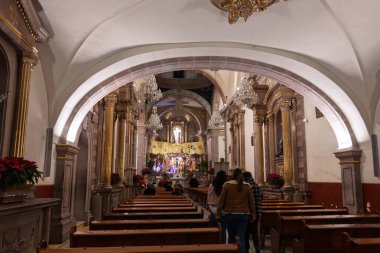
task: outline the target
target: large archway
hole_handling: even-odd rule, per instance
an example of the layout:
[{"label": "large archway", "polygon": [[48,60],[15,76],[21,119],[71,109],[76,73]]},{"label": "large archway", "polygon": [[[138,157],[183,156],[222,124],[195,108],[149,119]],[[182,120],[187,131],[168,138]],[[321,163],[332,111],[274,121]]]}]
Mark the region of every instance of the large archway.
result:
[{"label": "large archway", "polygon": [[[304,74],[305,78],[298,74],[282,68],[258,61],[233,57],[203,56],[197,56],[195,57],[188,57],[163,59],[135,66],[126,70],[121,71],[114,75],[105,78],[104,73],[98,72],[91,78],[84,82],[82,86],[68,99],[57,120],[55,127],[55,135],[61,137],[69,142],[74,142],[77,137],[77,130],[85,114],[91,109],[94,104],[107,94],[128,82],[148,74],[155,74],[164,71],[172,71],[182,69],[222,69],[252,73],[267,76],[291,88],[306,97],[323,112],[333,129],[338,143],[338,148],[348,148],[353,146],[357,146],[357,142],[364,142],[368,140],[368,133],[366,129],[364,121],[354,104],[338,85],[322,73],[301,62],[296,62],[302,70],[306,68],[309,70]],[[333,101],[329,93],[339,94],[340,100]],[[103,82],[95,84],[95,78],[102,74],[103,76]],[[318,78],[319,82],[315,84],[304,78],[313,79]],[[284,57],[281,57],[284,63]],[[115,64],[123,64],[119,62]],[[323,87],[322,91],[319,87]],[[345,113],[348,109],[349,113]]]}]

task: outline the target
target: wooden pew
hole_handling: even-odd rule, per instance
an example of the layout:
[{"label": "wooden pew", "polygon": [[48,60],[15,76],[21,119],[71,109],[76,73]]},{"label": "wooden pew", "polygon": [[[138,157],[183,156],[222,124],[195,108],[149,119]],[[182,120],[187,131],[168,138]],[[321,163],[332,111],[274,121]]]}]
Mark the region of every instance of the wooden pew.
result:
[{"label": "wooden pew", "polygon": [[219,243],[220,237],[220,233],[219,228],[212,227],[208,228],[184,228],[162,229],[148,229],[126,230],[112,230],[90,231],[76,231],[76,227],[73,227],[70,237],[70,247],[74,248],[77,247],[97,247],[140,246],[167,245],[180,245],[203,244],[215,244]]},{"label": "wooden pew", "polygon": [[325,207],[322,205],[289,205],[291,206],[285,205],[281,205],[267,206],[263,205],[262,208],[262,210],[285,210],[308,209],[322,209]]},{"label": "wooden pew", "polygon": [[380,251],[380,237],[374,238],[352,238],[348,233],[344,232],[343,235],[343,248],[341,252],[344,253],[379,253]]},{"label": "wooden pew", "polygon": [[90,221],[89,228],[91,230],[111,230],[134,229],[151,229],[158,228],[156,229],[163,228],[190,228],[209,227],[209,219],[158,219],[156,220],[98,220]]},{"label": "wooden pew", "polygon": [[333,224],[311,225],[307,225],[305,223],[301,233],[300,239],[295,239],[292,244],[294,253],[304,253],[325,252],[329,252],[340,253],[343,249],[342,240],[343,242],[343,232],[347,232],[350,236],[355,237],[363,237],[367,238],[374,237],[380,237],[380,223],[372,224]]},{"label": "wooden pew", "polygon": [[147,203],[192,203],[187,199],[128,199],[126,203],[138,203],[142,204]]},{"label": "wooden pew", "polygon": [[284,252],[286,246],[290,246],[294,238],[299,238],[304,224],[303,221],[305,221],[307,225],[314,224],[340,224],[363,223],[380,223],[380,215],[339,215],[305,216],[284,216],[278,215],[276,224],[279,226],[275,227],[272,227],[270,234],[271,236],[271,245],[272,253]]},{"label": "wooden pew", "polygon": [[124,212],[122,213],[129,212],[127,213],[134,212],[193,212],[197,210],[197,208],[196,206],[192,206],[188,207],[184,206],[186,207],[115,207],[111,210],[114,212]]},{"label": "wooden pew", "polygon": [[153,212],[131,213],[118,213],[104,214],[103,216],[103,220],[118,220],[122,219],[133,220],[140,219],[138,220],[145,219],[150,219],[148,220],[157,219],[192,219],[203,218],[204,215],[202,211],[200,212]]},{"label": "wooden pew", "polygon": [[295,210],[263,210],[261,219],[260,224],[260,230],[261,246],[264,247],[265,245],[265,236],[269,234],[272,227],[276,228],[278,225],[278,215],[286,216],[317,215],[334,215],[347,214],[349,210],[345,209],[299,209]]},{"label": "wooden pew", "polygon": [[240,248],[235,244],[203,244],[201,245],[176,245],[144,246],[122,247],[111,247],[77,248],[56,249],[40,248],[37,251],[37,253],[238,253]]},{"label": "wooden pew", "polygon": [[190,203],[183,203],[179,202],[181,203],[146,203],[142,204],[138,203],[124,204],[120,204],[119,207],[190,207],[194,205]]},{"label": "wooden pew", "polygon": [[205,208],[207,208],[207,199],[208,187],[204,187],[202,188],[189,188],[188,187],[187,192],[189,196],[189,197],[199,204]]},{"label": "wooden pew", "polygon": [[266,199],[262,200],[262,203],[280,203],[278,202],[285,203],[290,203],[290,201],[288,200],[272,199],[269,199],[265,200]]},{"label": "wooden pew", "polygon": [[164,194],[166,195],[138,195],[134,198],[139,199],[164,199],[168,200],[173,199],[186,199],[186,197],[182,195],[170,195]]},{"label": "wooden pew", "polygon": [[290,206],[303,205],[307,205],[303,202],[271,202],[269,203],[262,203],[262,206]]}]

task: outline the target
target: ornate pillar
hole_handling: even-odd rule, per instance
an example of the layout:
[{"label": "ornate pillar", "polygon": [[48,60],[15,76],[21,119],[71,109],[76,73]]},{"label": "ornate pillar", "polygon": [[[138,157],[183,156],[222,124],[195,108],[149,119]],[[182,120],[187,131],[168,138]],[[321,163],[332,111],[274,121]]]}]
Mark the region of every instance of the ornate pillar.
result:
[{"label": "ornate pillar", "polygon": [[105,110],[105,114],[104,119],[105,123],[104,136],[104,147],[103,151],[102,172],[102,188],[112,188],[111,184],[110,184],[112,164],[112,152],[113,138],[114,106],[117,100],[115,94],[109,94],[104,98],[105,104],[104,106]]},{"label": "ornate pillar", "polygon": [[264,119],[264,163],[265,173],[264,178],[266,178],[266,175],[270,173],[271,169],[270,168],[270,157],[269,138],[269,124],[268,119],[266,116]]},{"label": "ornate pillar", "polygon": [[119,183],[120,186],[122,186],[124,179],[125,159],[125,153],[126,133],[127,117],[127,113],[122,111],[119,115],[119,122],[118,126],[119,130],[118,133],[119,133],[117,141],[118,141],[118,147],[117,166],[119,175],[121,179]]},{"label": "ornate pillar", "polygon": [[257,130],[257,134],[256,141],[257,139],[256,146],[257,144],[256,149],[258,161],[258,177],[259,175],[258,181],[257,179],[259,185],[262,186],[265,184],[264,179],[264,161],[263,142],[263,130],[264,117],[260,115],[256,115],[255,124],[256,122]]},{"label": "ornate pillar", "polygon": [[31,72],[34,62],[31,58],[25,56],[21,58],[20,63],[19,75],[18,76],[17,95],[16,105],[13,123],[13,128],[11,146],[10,156],[17,157],[24,157],[24,143],[26,123],[27,115],[28,111],[29,97],[30,76]]},{"label": "ornate pillar", "polygon": [[292,170],[291,143],[290,129],[291,131],[290,122],[290,110],[292,105],[290,99],[285,99],[281,101],[281,105],[282,127],[283,148],[284,168],[284,178],[285,182],[284,187],[292,187],[293,174]]},{"label": "ornate pillar", "polygon": [[75,221],[71,212],[73,203],[72,197],[73,185],[73,178],[75,174],[75,161],[79,150],[80,149],[74,146],[65,144],[56,144],[56,151],[57,155],[56,160],[56,170],[54,190],[54,197],[62,200],[59,205],[53,208],[50,238],[50,243],[54,243],[56,244],[61,243],[69,239],[71,226],[75,225]]},{"label": "ornate pillar", "polygon": [[297,139],[296,120],[296,101],[293,97],[292,102],[292,107],[290,111],[290,116],[291,136],[292,156],[292,162],[293,178],[292,185],[298,187],[299,185],[299,176],[298,163],[297,144]]},{"label": "ornate pillar", "polygon": [[273,118],[274,116],[275,115],[271,114],[267,117],[268,129],[268,139],[269,157],[269,166],[270,170],[269,173],[271,173],[275,172],[275,159],[274,161],[275,155],[275,149],[274,145],[275,141],[274,122]]},{"label": "ornate pillar", "polygon": [[137,163],[137,173],[140,174],[142,169],[146,167],[146,161],[145,157],[146,153],[146,144],[147,140],[145,137],[146,132],[146,128],[144,124],[142,123],[138,123],[136,131],[137,137],[137,144],[136,149],[137,155],[136,153]]},{"label": "ornate pillar", "polygon": [[361,164],[361,156],[362,150],[356,149],[352,149],[350,150],[340,151],[335,153],[335,156],[340,160],[342,184],[343,206],[347,207],[350,214],[364,214],[362,186],[360,166]]},{"label": "ornate pillar", "polygon": [[239,167],[240,169],[245,170],[245,131],[244,126],[245,128],[244,116],[245,112],[244,110],[240,110],[238,113],[238,139],[239,151],[238,155],[239,159]]}]

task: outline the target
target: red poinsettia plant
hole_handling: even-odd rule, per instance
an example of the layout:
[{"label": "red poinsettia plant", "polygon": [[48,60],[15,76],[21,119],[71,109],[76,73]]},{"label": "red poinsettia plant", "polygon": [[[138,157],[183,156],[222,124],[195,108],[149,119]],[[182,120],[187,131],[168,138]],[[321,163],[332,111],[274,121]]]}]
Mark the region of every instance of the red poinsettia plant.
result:
[{"label": "red poinsettia plant", "polygon": [[7,157],[0,160],[0,186],[10,186],[16,184],[33,184],[37,183],[39,179],[43,179],[43,173],[37,170],[38,167],[35,162],[23,159],[19,157]]},{"label": "red poinsettia plant", "polygon": [[271,173],[267,175],[267,183],[271,185],[274,185],[282,187],[284,184],[284,178],[280,175],[276,173]]}]

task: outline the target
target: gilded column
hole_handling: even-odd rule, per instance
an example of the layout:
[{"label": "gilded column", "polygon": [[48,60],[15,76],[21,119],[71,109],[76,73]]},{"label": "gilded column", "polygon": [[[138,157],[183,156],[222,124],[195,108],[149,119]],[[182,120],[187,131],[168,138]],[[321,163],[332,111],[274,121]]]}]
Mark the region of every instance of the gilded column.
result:
[{"label": "gilded column", "polygon": [[274,142],[275,138],[274,129],[274,121],[273,119],[274,115],[272,114],[267,118],[268,126],[268,139],[269,157],[269,166],[270,170],[269,173],[271,173],[275,172],[275,160],[274,162],[275,155],[275,151]]},{"label": "gilded column", "polygon": [[243,110],[241,110],[238,115],[238,123],[239,147],[239,168],[245,170],[245,131],[244,127],[245,123],[244,118],[245,111]]},{"label": "gilded column", "polygon": [[113,128],[114,110],[114,106],[117,100],[117,99],[115,94],[109,94],[104,98],[105,104],[104,106],[105,110],[105,114],[104,118],[105,122],[104,137],[104,147],[103,151],[102,172],[102,188],[110,188],[112,187],[110,183],[111,176],[112,162],[112,155],[113,133]]},{"label": "gilded column", "polygon": [[263,129],[264,117],[260,116],[256,116],[255,123],[256,121],[257,127],[257,144],[256,151],[257,149],[258,166],[258,170],[259,174],[258,183],[261,187],[262,186],[265,184],[264,179],[264,161],[263,142]]},{"label": "gilded column", "polygon": [[292,187],[293,174],[292,170],[291,151],[291,139],[290,132],[291,128],[290,123],[290,117],[291,101],[290,99],[286,99],[281,102],[281,106],[282,126],[283,150],[284,166],[284,178],[285,182],[284,187]]},{"label": "gilded column", "polygon": [[119,133],[117,141],[118,141],[118,152],[117,161],[118,167],[117,165],[119,175],[121,179],[119,183],[121,186],[124,180],[125,158],[125,152],[126,134],[127,114],[126,112],[123,112],[119,114],[119,122],[118,126],[119,130],[118,133]]},{"label": "gilded column", "polygon": [[132,167],[132,152],[133,134],[133,127],[134,129],[132,118],[131,119],[132,115],[130,114],[128,115],[127,126],[128,126],[127,129],[128,129],[127,134],[127,167]]},{"label": "gilded column", "polygon": [[11,146],[10,156],[17,157],[24,157],[24,145],[26,122],[28,110],[30,78],[32,68],[34,62],[32,58],[26,57],[22,57],[20,67],[18,78],[17,97],[16,108],[14,116],[14,122]]}]

